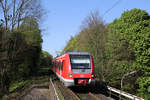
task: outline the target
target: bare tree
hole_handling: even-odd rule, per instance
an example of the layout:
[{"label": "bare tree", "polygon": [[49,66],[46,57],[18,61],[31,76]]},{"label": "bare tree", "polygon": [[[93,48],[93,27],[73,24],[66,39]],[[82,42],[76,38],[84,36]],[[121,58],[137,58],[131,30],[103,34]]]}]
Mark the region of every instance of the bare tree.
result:
[{"label": "bare tree", "polygon": [[32,17],[37,19],[38,20],[40,19],[42,15],[42,11],[43,11],[40,4],[40,0],[0,0],[0,6],[2,10],[4,18],[5,26],[7,30],[9,26],[9,29],[10,27],[12,31],[16,25],[17,28],[19,28],[19,27],[23,20],[27,17]]},{"label": "bare tree", "polygon": [[[84,20],[82,27],[82,29],[80,37],[81,37],[80,40],[82,45],[85,44],[86,50],[88,50],[94,57],[95,64],[96,66],[96,70],[98,74],[99,76],[100,74],[100,79],[105,80],[105,74],[107,70],[106,69],[105,49],[106,38],[107,28],[107,27],[103,20],[99,15],[99,12],[97,11],[93,12],[91,12],[89,16]],[[84,46],[79,46],[82,47]]]},{"label": "bare tree", "polygon": [[9,12],[8,0],[0,0],[0,4],[3,12],[5,23],[6,31],[8,27],[8,10]]}]

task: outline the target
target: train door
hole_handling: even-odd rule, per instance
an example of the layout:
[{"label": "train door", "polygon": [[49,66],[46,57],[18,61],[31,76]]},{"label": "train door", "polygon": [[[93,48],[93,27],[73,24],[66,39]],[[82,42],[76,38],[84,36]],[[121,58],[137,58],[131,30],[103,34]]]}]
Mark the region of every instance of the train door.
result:
[{"label": "train door", "polygon": [[57,60],[56,65],[56,71],[59,75],[59,62]]},{"label": "train door", "polygon": [[60,60],[58,63],[58,73],[60,76]]},{"label": "train door", "polygon": [[60,65],[60,74],[62,77],[63,65],[63,60],[61,60]]}]

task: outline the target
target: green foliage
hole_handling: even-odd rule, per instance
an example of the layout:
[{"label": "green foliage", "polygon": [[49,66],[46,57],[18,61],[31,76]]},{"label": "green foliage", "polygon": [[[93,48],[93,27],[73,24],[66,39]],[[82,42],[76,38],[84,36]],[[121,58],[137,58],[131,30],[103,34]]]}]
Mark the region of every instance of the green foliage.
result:
[{"label": "green foliage", "polygon": [[[129,48],[134,51],[136,59],[136,64],[137,62],[139,66],[136,66],[136,68],[140,68],[142,71],[143,75],[138,79],[137,84],[139,84],[138,94],[139,94],[145,98],[150,99],[150,97],[148,96],[150,93],[149,88],[150,78],[149,80],[150,72],[150,54],[150,21],[150,16],[146,11],[137,9],[134,9],[129,12],[123,14],[121,18],[127,18],[131,20],[127,20],[123,23],[129,23],[127,31],[125,31],[124,36],[127,40],[129,43]],[[128,14],[129,13],[131,14]]]},{"label": "green foliage", "polygon": [[[15,82],[18,80],[24,80],[28,79],[33,76],[35,76],[38,74],[41,58],[40,59],[41,53],[41,43],[43,42],[40,28],[39,27],[39,23],[38,23],[41,17],[42,11],[41,7],[40,6],[40,1],[37,0],[36,2],[33,0],[29,1],[28,3],[24,3],[24,1],[20,1],[19,6],[18,4],[18,0],[15,1],[17,2],[9,2],[10,5],[8,7],[8,2],[3,2],[3,0],[1,0],[1,5],[5,6],[3,10],[8,10],[6,11],[8,12],[4,11],[1,12],[6,12],[0,22],[0,96],[5,94],[6,93],[13,92],[24,87],[25,84],[28,84],[28,81]],[[14,84],[11,87],[10,86],[10,84]],[[9,92],[9,87],[10,87],[10,91]],[[31,8],[32,5],[32,10]]]},{"label": "green foliage", "polygon": [[[6,33],[5,31],[1,32],[4,34],[2,39],[0,40],[3,40],[2,44],[0,47],[4,50],[0,50],[0,73],[0,87],[4,87],[5,88],[1,90],[4,91],[6,91],[5,90],[9,92],[8,90],[10,83],[12,83],[17,80],[24,80],[32,76],[34,76],[38,74],[38,72],[40,64],[41,46],[42,40],[41,32],[36,21],[37,20],[29,19],[28,20],[28,21],[23,23],[19,29],[15,29],[14,31]],[[15,87],[10,90],[13,91],[16,89],[17,89],[27,83],[21,82],[14,86]],[[17,86],[18,84],[18,87]]]},{"label": "green foliage", "polygon": [[139,85],[140,90],[139,88],[138,91],[138,95],[141,96],[147,100],[149,100],[150,98],[150,94],[149,96],[150,92],[150,77],[149,76],[147,77],[142,77],[138,78],[137,82]]},{"label": "green foliage", "polygon": [[19,64],[22,64],[22,60],[24,59],[22,55],[23,55],[25,51],[24,49],[28,48],[27,47],[27,45],[23,35],[21,34],[19,33],[21,32],[13,32],[8,35],[7,46],[7,58],[9,59],[7,59],[9,63],[8,62],[9,70],[10,77],[13,81],[14,80],[21,77],[17,76],[17,75],[19,68],[18,69]]},{"label": "green foliage", "polygon": [[5,46],[6,48],[5,44],[6,40],[5,35],[6,30],[5,32],[5,27],[1,26],[0,27],[0,96],[4,94],[2,93],[7,93],[8,91],[8,89],[10,85],[10,81],[8,72],[8,68],[7,64],[8,64],[7,58],[7,54],[6,50]]},{"label": "green foliage", "polygon": [[[10,71],[11,79],[23,79],[28,77],[32,75],[36,75],[38,71],[38,69],[40,62],[41,44],[42,42],[41,33],[35,21],[31,19],[28,19],[28,24],[27,21],[25,25],[23,22],[18,32],[17,30],[9,34],[7,45],[8,44],[7,48],[9,65],[10,67]],[[28,27],[31,26],[33,27]],[[19,74],[21,75],[16,75]]]},{"label": "green foliage", "polygon": [[28,45],[37,46],[39,46],[43,41],[41,37],[43,37],[41,35],[41,31],[40,30],[37,22],[36,19],[35,19],[28,17],[27,17],[25,21],[24,19],[24,21],[20,27],[19,29],[22,33],[23,34],[25,35],[25,39]]},{"label": "green foliage", "polygon": [[9,88],[9,91],[10,93],[19,92],[17,93],[21,92],[25,92],[23,91],[27,88],[31,88],[33,84],[36,85],[34,84],[39,85],[47,85],[48,87],[49,81],[49,75],[47,76],[40,76],[36,77],[38,76],[34,77],[33,77],[27,80],[18,80],[12,83]]},{"label": "green foliage", "polygon": [[26,86],[32,85],[30,84],[33,83],[29,80],[24,81],[22,80],[23,81],[18,81],[13,83],[9,89],[10,94],[11,93],[19,90]]},{"label": "green foliage", "polygon": [[[40,66],[43,67],[46,69],[48,67],[49,69],[51,65],[52,67],[52,57],[48,52],[44,51],[42,51],[40,55],[40,56],[41,61]],[[45,67],[46,67],[46,68],[45,68]]]},{"label": "green foliage", "polygon": [[78,41],[78,36],[72,37],[72,35],[69,41],[65,47],[62,51],[61,54],[63,54],[67,51],[75,50],[79,50],[78,43],[77,45]]},{"label": "green foliage", "polygon": [[[115,62],[114,61],[112,65],[115,66],[119,66],[117,67],[125,70],[125,71],[129,70],[140,69],[141,70],[141,74],[137,77],[137,84],[139,85],[138,94],[139,94],[145,98],[147,98],[150,92],[148,92],[149,84],[150,68],[149,69],[150,63],[150,52],[149,54],[150,48],[150,16],[146,11],[138,9],[133,9],[129,11],[125,11],[120,18],[115,20],[111,23],[109,24],[108,41],[107,45],[108,49],[107,50],[109,53],[109,59],[112,60],[112,58]],[[144,80],[147,79],[147,81]]]}]

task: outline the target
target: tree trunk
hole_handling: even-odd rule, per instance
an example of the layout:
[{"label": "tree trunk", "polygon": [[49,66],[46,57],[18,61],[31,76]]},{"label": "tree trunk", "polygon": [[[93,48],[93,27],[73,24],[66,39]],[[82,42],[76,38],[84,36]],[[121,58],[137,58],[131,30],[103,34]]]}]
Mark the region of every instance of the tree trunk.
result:
[{"label": "tree trunk", "polygon": [[16,5],[16,0],[14,0],[13,5],[13,11],[12,24],[12,31],[13,31],[15,24],[15,15],[16,9],[15,11]]}]

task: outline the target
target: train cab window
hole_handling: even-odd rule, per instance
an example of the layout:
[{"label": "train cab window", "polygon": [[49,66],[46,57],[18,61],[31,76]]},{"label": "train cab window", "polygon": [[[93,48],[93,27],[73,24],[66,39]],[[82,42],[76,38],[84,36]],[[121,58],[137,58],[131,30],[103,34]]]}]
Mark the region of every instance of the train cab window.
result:
[{"label": "train cab window", "polygon": [[72,69],[90,69],[91,67],[91,63],[90,56],[88,55],[70,55],[70,57],[71,65]]}]

